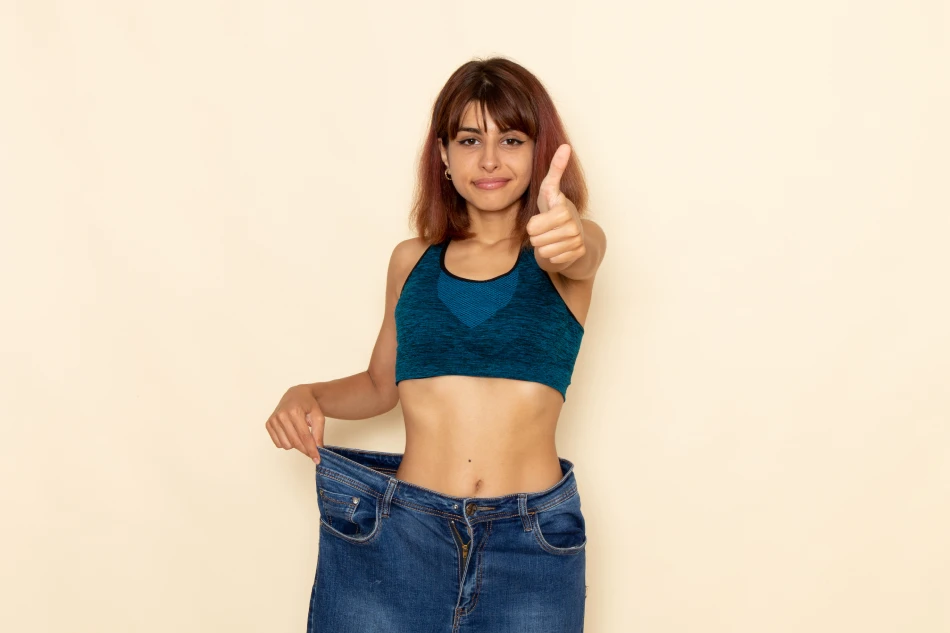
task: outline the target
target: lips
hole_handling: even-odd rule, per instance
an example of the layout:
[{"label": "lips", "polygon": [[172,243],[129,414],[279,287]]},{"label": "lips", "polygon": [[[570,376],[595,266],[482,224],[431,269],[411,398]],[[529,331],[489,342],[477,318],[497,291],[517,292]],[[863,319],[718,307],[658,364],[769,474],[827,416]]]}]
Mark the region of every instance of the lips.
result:
[{"label": "lips", "polygon": [[482,189],[497,189],[504,186],[509,181],[508,179],[492,178],[485,179],[481,179],[474,181],[475,186]]}]

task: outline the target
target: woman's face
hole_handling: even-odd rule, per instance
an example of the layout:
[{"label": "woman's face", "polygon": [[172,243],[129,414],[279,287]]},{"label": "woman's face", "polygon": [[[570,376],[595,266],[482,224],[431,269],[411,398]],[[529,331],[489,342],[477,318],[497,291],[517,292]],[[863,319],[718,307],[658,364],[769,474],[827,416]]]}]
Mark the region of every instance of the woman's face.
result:
[{"label": "woman's face", "polygon": [[454,187],[467,202],[468,211],[517,211],[520,205],[520,199],[530,184],[535,143],[524,133],[516,130],[500,131],[490,115],[486,113],[485,129],[480,129],[477,114],[479,110],[475,102],[470,102],[466,108],[461,119],[458,135],[455,139],[449,139],[448,148],[439,143],[443,162],[448,168]]}]

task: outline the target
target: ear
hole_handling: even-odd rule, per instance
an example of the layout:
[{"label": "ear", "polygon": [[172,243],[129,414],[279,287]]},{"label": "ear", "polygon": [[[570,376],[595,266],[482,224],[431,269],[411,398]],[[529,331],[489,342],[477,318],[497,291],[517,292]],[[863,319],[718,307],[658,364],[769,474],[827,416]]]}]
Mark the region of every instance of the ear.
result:
[{"label": "ear", "polygon": [[445,166],[448,167],[447,149],[446,149],[441,140],[436,140],[437,144],[438,144],[441,155],[442,160]]}]

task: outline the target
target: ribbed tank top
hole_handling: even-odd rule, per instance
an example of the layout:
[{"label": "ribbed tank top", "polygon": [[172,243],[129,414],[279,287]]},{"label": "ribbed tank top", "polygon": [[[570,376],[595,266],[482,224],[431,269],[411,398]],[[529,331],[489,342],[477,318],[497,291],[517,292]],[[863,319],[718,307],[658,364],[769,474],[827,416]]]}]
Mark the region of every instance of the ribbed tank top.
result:
[{"label": "ribbed tank top", "polygon": [[409,273],[395,308],[397,343],[395,381],[444,375],[459,375],[506,378],[537,382],[557,389],[565,400],[584,330],[558,292],[547,272],[538,266],[532,248],[522,249],[513,268],[505,273],[488,280],[474,280],[458,277],[445,268],[445,253],[450,239],[428,247]]}]

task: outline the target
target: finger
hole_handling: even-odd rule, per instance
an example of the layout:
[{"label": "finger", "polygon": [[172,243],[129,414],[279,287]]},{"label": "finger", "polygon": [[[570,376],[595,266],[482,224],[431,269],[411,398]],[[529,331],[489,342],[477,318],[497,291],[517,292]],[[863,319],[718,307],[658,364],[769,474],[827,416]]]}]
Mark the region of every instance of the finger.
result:
[{"label": "finger", "polygon": [[311,433],[309,424],[305,418],[308,414],[301,410],[294,410],[291,414],[291,419],[300,443],[298,449],[312,459],[318,456],[315,442]]},{"label": "finger", "polygon": [[535,249],[539,255],[552,261],[552,263],[559,263],[568,258],[554,259],[564,254],[577,251],[584,246],[582,239],[578,237],[561,240],[555,242]]},{"label": "finger", "polygon": [[291,444],[291,448],[293,448],[304,452],[304,448],[294,419],[288,412],[284,412],[279,417],[281,424],[281,428]]},{"label": "finger", "polygon": [[566,220],[561,214],[548,211],[546,212],[542,211],[542,213],[536,214],[531,217],[526,225],[526,230],[531,239],[532,244],[537,245],[534,238],[563,225]]},{"label": "finger", "polygon": [[323,446],[324,442],[324,434],[325,420],[321,413],[315,422],[310,412],[305,417],[309,427],[309,433],[314,444],[314,450],[316,454],[313,458],[315,463],[319,463],[320,457],[319,452],[319,448]]},{"label": "finger", "polygon": [[542,181],[540,188],[541,197],[543,197],[549,208],[554,206],[557,202],[557,198],[560,192],[560,182],[563,174],[568,164],[572,150],[570,145],[566,144],[562,144],[553,155],[548,172]]},{"label": "finger", "polygon": [[272,423],[271,419],[268,419],[267,424],[266,422],[265,427],[272,441],[276,447],[280,448],[280,442],[278,437],[276,433],[272,427]]},{"label": "finger", "polygon": [[[284,429],[294,448],[311,457],[315,457],[316,449],[308,449],[308,441],[312,444],[313,441],[302,410],[296,410],[287,414]],[[311,456],[310,452],[314,452]]]},{"label": "finger", "polygon": [[[576,223],[569,222],[532,237],[530,239],[531,244],[537,249],[550,244],[567,241],[570,245],[570,248],[576,248],[578,244],[579,236]],[[540,253],[544,256],[544,250]]]},{"label": "finger", "polygon": [[562,263],[576,260],[583,256],[584,252],[583,247],[581,247],[576,249],[570,250],[550,258],[548,259],[553,263]]},{"label": "finger", "polygon": [[280,443],[280,447],[286,450],[289,450],[293,448],[293,446],[290,440],[287,436],[283,429],[279,420],[274,423],[274,429],[279,439]]},{"label": "finger", "polygon": [[571,146],[567,144],[561,144],[552,157],[549,170],[541,184],[546,184],[554,191],[560,191],[560,180],[568,164],[571,153]]}]

